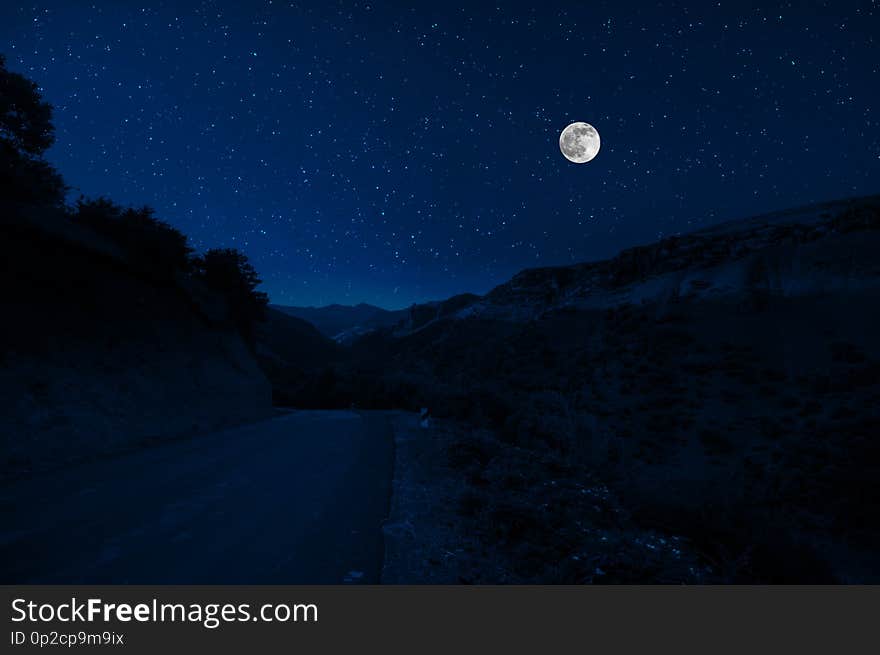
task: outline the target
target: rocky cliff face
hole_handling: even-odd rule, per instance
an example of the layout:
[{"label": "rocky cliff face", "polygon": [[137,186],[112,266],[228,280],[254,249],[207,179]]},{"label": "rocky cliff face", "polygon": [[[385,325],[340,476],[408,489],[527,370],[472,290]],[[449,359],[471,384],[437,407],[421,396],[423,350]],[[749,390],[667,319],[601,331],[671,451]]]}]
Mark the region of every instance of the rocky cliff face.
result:
[{"label": "rocky cliff face", "polygon": [[0,329],[0,475],[17,475],[124,449],[146,442],[201,432],[267,415],[271,410],[271,389],[250,351],[228,321],[223,300],[190,280],[161,280],[132,268],[118,251],[92,233],[50,214],[22,218],[6,215],[0,223],[5,264],[2,277],[3,317]]},{"label": "rocky cliff face", "polygon": [[462,310],[458,315],[519,319],[534,318],[547,311],[563,308],[602,308],[653,301],[667,301],[685,297],[717,298],[765,293],[788,296],[837,291],[868,286],[880,286],[880,266],[873,254],[880,243],[880,195],[821,204],[732,222],[685,235],[668,238],[653,244],[629,249],[610,260],[569,266],[525,270],[490,292],[482,300]]}]

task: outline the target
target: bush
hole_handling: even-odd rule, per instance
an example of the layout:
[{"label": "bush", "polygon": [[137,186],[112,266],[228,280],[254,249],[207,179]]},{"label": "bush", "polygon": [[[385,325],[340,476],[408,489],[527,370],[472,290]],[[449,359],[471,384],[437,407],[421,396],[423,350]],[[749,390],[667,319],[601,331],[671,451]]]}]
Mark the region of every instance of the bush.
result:
[{"label": "bush", "polygon": [[67,189],[59,173],[43,159],[43,153],[54,143],[54,127],[51,122],[52,108],[42,98],[35,83],[19,74],[11,72],[6,68],[4,56],[0,55],[0,199],[4,204],[17,203],[62,207]]},{"label": "bush", "polygon": [[578,423],[567,400],[561,393],[553,391],[531,392],[516,411],[507,418],[502,434],[505,439],[514,444],[528,448],[550,448],[557,452],[570,454],[577,442]]},{"label": "bush", "polygon": [[191,268],[191,255],[193,251],[188,245],[186,236],[178,230],[155,217],[153,209],[146,206],[139,208],[125,208],[105,198],[87,199],[81,197],[76,204],[73,220],[90,228],[114,242],[122,248],[136,266],[164,278],[173,276],[176,271],[184,271]]},{"label": "bush", "polygon": [[208,286],[222,294],[228,303],[231,318],[244,337],[252,342],[254,338],[254,328],[256,323],[265,319],[268,302],[268,295],[256,289],[262,282],[244,254],[234,249],[212,249],[194,260],[196,271]]},{"label": "bush", "polygon": [[848,209],[833,219],[831,223],[833,228],[842,233],[864,230],[875,230],[880,229],[880,206],[874,203],[870,203]]}]

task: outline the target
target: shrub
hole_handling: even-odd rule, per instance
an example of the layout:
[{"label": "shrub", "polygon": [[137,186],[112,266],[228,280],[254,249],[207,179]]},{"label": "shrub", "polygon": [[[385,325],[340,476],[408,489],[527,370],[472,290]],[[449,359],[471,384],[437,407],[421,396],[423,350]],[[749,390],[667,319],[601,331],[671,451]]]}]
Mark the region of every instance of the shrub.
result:
[{"label": "shrub", "polygon": [[255,324],[265,318],[268,301],[268,295],[256,289],[262,282],[244,254],[234,249],[213,249],[206,252],[203,256],[195,258],[194,264],[199,275],[208,286],[221,293],[225,298],[229,306],[230,316],[238,329],[249,341],[253,341]]},{"label": "shrub", "polygon": [[61,207],[67,189],[59,173],[43,159],[43,153],[54,143],[54,127],[51,122],[52,108],[41,96],[35,83],[19,74],[11,72],[6,68],[5,58],[0,54],[0,199],[5,203],[22,203]]},{"label": "shrub", "polygon": [[134,264],[141,268],[161,277],[171,277],[176,271],[187,270],[191,267],[191,255],[193,251],[188,245],[186,236],[178,230],[155,217],[153,209],[147,206],[139,208],[124,208],[106,198],[88,199],[81,197],[76,203],[73,221],[90,228],[114,242],[124,250]]},{"label": "shrub", "polygon": [[836,230],[843,233],[864,230],[873,230],[880,229],[880,206],[873,203],[850,208],[846,210],[834,218],[831,223]]},{"label": "shrub", "polygon": [[569,453],[574,446],[577,438],[577,422],[566,398],[560,392],[544,391],[529,394],[523,404],[508,418],[504,425],[503,435],[509,442],[528,448],[549,447],[557,452]]}]

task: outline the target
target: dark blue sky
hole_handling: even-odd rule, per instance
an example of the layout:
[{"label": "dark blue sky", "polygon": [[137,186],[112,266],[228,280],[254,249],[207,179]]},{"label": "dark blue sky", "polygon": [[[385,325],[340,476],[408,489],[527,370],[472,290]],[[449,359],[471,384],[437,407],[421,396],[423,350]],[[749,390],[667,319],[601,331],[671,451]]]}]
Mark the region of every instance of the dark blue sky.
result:
[{"label": "dark blue sky", "polygon": [[[395,307],[466,291],[484,292],[522,268],[601,258],[629,246],[716,221],[819,200],[880,191],[880,9],[875,2],[782,3],[733,1],[681,3],[571,2],[449,4],[360,2],[38,2],[0,7],[0,45],[10,68],[34,78],[54,105],[58,142],[49,155],[70,184],[86,195],[106,195],[122,203],[154,205],[160,217],[189,234],[196,248],[233,246],[250,256],[274,302],[290,304],[367,303]],[[580,119],[596,126],[602,136],[602,152],[588,165],[569,164],[558,151],[558,134],[567,123]]]}]

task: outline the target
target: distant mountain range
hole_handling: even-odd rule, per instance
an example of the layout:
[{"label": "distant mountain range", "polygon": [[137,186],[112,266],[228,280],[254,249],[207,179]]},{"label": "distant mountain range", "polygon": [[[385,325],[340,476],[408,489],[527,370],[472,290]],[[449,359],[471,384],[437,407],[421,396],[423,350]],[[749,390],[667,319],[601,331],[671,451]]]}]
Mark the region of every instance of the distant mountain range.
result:
[{"label": "distant mountain range", "polygon": [[[745,293],[828,293],[844,287],[852,291],[853,277],[846,264],[872,258],[861,250],[868,247],[864,238],[837,248],[834,235],[871,229],[863,223],[865,214],[880,204],[880,195],[822,203],[731,221],[690,233],[669,237],[655,243],[626,249],[611,259],[563,266],[525,269],[483,296],[464,294],[392,311],[364,303],[354,306],[334,304],[322,307],[302,307],[273,305],[274,309],[309,322],[323,334],[343,344],[380,329],[389,327],[398,338],[422,329],[440,319],[473,317],[527,320],[539,317],[546,312],[567,308],[585,310],[697,297],[718,298]],[[875,285],[877,271],[871,268],[858,284]],[[837,266],[830,266],[829,256],[840,259]]]},{"label": "distant mountain range", "polygon": [[305,307],[278,305],[272,305],[272,308],[285,314],[307,321],[316,327],[323,335],[338,341],[346,341],[352,334],[365,333],[378,328],[392,327],[408,316],[409,309],[389,310],[364,303],[353,306],[335,304],[319,307]]},{"label": "distant mountain range", "polygon": [[438,320],[450,317],[480,300],[481,296],[465,293],[440,301],[434,301],[413,305],[409,308],[397,310],[388,310],[364,303],[354,306],[348,306],[336,304],[320,307],[302,307],[278,305],[270,305],[274,310],[306,321],[317,328],[322,334],[341,344],[351,344],[361,337],[380,330],[387,330],[399,336],[421,329]]}]

